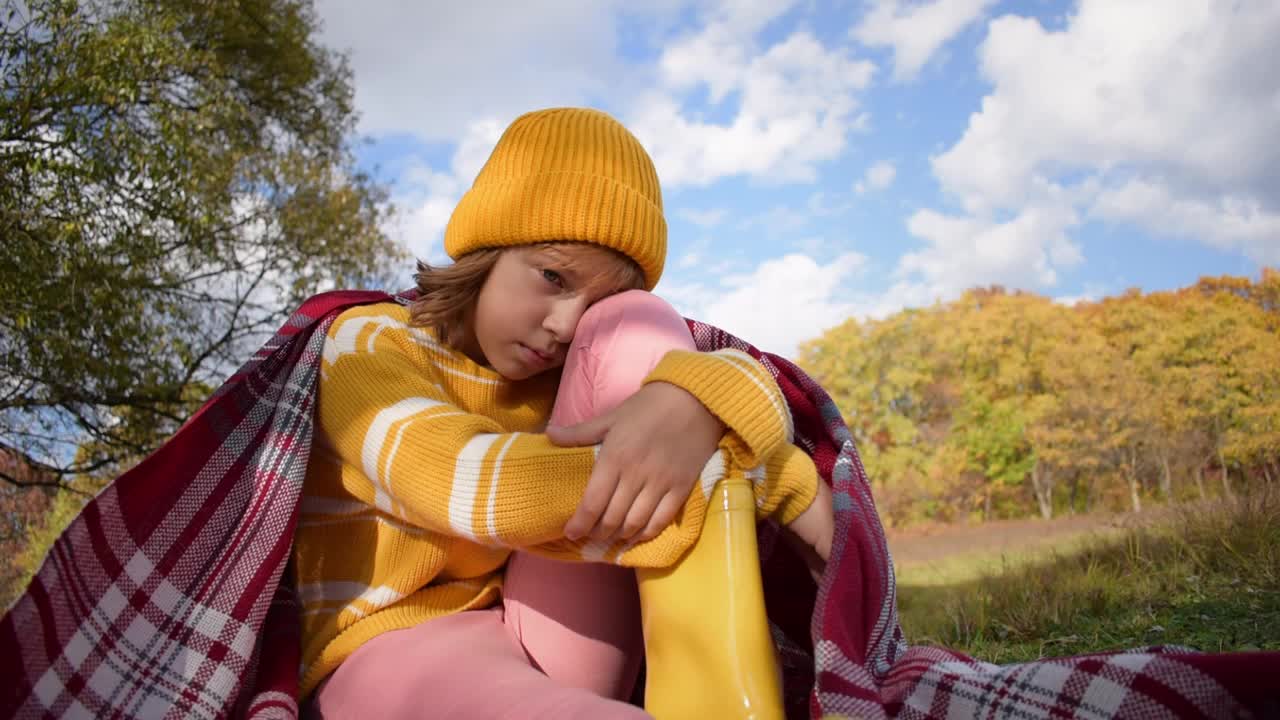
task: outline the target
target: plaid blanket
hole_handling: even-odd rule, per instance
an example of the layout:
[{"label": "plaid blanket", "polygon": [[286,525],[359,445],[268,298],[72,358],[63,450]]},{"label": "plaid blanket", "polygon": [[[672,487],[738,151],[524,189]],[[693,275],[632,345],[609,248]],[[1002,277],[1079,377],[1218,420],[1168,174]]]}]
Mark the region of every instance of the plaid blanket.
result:
[{"label": "plaid blanket", "polygon": [[[57,541],[31,584],[0,622],[0,717],[297,718],[299,622],[287,566],[312,432],[314,394],[325,332],[334,315],[352,305],[392,299],[381,292],[333,292],[309,299],[166,445],[97,495]],[[768,612],[784,668],[784,690],[790,717],[838,715],[863,718],[1056,717],[1277,717],[1280,653],[1199,654],[1161,648],[997,666],[937,648],[907,647],[897,620],[893,566],[863,467],[838,410],[826,394],[796,366],[702,323],[689,322],[698,346],[704,350],[733,346],[747,351],[772,371],[787,398],[795,421],[796,443],[809,452],[835,493],[836,537],[828,567],[819,587],[769,524],[761,526],[760,549]]]}]

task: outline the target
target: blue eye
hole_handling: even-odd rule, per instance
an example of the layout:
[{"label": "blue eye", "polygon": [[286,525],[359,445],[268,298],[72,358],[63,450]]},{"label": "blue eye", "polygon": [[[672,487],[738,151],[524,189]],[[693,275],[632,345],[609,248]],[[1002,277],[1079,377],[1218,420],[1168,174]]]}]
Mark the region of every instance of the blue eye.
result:
[{"label": "blue eye", "polygon": [[541,272],[544,279],[553,284],[559,287],[563,287],[564,283],[562,276],[554,270],[546,269],[542,269]]}]

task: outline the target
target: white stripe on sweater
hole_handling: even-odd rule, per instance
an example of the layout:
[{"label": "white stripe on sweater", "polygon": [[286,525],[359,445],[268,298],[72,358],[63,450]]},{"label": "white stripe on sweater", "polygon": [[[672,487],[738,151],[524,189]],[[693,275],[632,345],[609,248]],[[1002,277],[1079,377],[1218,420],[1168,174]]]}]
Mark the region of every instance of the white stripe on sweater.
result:
[{"label": "white stripe on sweater", "polygon": [[[357,349],[357,338],[370,325],[374,325],[374,330],[367,339],[365,351],[372,354],[375,350],[375,344],[382,331],[390,328],[405,332],[414,343],[425,348],[435,355],[451,358],[459,358],[459,353],[439,342],[429,333],[421,328],[413,327],[389,315],[347,317],[335,325],[325,343],[324,358],[326,365],[331,365],[344,355],[355,353]],[[441,367],[442,370],[456,374],[482,384],[497,384],[496,380],[472,375]]]},{"label": "white stripe on sweater", "polygon": [[[386,585],[371,587],[362,583],[350,581],[330,581],[326,582],[308,583],[298,585],[298,594],[303,603],[317,603],[325,606],[344,605],[346,610],[361,617],[373,611],[383,608],[404,597],[401,593]],[[363,602],[370,609],[364,610],[353,606],[357,602]]]},{"label": "white stripe on sweater", "polygon": [[[407,518],[407,514],[403,510],[403,500],[396,497],[395,490],[391,486],[391,480],[393,463],[400,447],[404,435],[409,426],[413,424],[414,420],[408,420],[401,425],[396,434],[386,460],[384,476],[386,489],[389,496],[388,501],[394,509],[391,513],[402,518]],[[465,415],[466,413],[455,410],[453,411],[432,413],[426,420],[432,420],[454,416]],[[400,507],[396,507],[397,502]]]},{"label": "white stripe on sweater", "polygon": [[325,364],[332,365],[344,355],[356,353],[357,349],[357,339],[367,326],[373,325],[375,330],[368,339],[368,352],[373,352],[373,343],[379,333],[386,327],[405,328],[403,323],[389,316],[382,315],[378,316],[361,316],[344,318],[333,327],[325,343],[323,352]]},{"label": "white stripe on sweater", "polygon": [[496,458],[489,489],[486,515],[487,519],[487,529],[489,536],[495,540],[499,539],[496,531],[495,520],[495,506],[502,464],[505,455],[520,434],[518,432],[512,434],[502,448]]},{"label": "white stripe on sweater", "polygon": [[477,540],[473,527],[473,513],[480,480],[480,473],[483,459],[500,435],[487,433],[481,433],[471,438],[457,455],[449,502],[448,515],[450,526],[456,533],[473,540]]},{"label": "white stripe on sweater", "polygon": [[492,378],[485,378],[442,365],[433,362],[433,366],[437,369],[443,372],[458,376],[467,380],[478,384],[497,385],[499,380]]},{"label": "white stripe on sweater", "polygon": [[765,484],[767,479],[767,468],[763,465],[759,465],[744,472],[746,478],[751,482],[755,497],[757,508],[762,507],[767,499],[767,489]]},{"label": "white stripe on sweater", "polygon": [[[375,416],[364,438],[361,460],[364,473],[374,486],[375,493],[374,504],[378,509],[389,513],[393,512],[390,491],[390,478],[382,473],[383,467],[378,464],[380,454],[388,439],[388,434],[396,424],[415,415],[437,407],[445,406],[444,402],[424,397],[408,397],[381,411]],[[390,470],[390,458],[385,469]]]},{"label": "white stripe on sweater", "polygon": [[785,436],[788,443],[794,442],[794,431],[793,420],[788,406],[780,396],[765,385],[757,376],[758,370],[763,370],[759,363],[747,353],[733,348],[725,348],[708,354],[723,360],[748,377],[767,396],[782,419],[785,431]]},{"label": "white stripe on sweater", "polygon": [[709,499],[716,483],[726,475],[726,464],[723,450],[717,449],[704,466],[699,481],[704,497]]}]

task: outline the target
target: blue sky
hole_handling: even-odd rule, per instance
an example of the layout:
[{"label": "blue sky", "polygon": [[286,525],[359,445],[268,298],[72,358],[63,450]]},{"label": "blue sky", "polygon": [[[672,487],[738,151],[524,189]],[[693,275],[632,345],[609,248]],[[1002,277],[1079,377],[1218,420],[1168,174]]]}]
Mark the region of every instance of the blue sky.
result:
[{"label": "blue sky", "polygon": [[723,2],[564,0],[520,4],[499,0],[448,3],[318,0],[324,42],[350,53],[361,120],[360,162],[390,184],[399,213],[388,231],[418,257],[442,262],[441,236],[450,212],[507,124],[522,112],[549,106],[588,105],[609,111],[635,132],[654,157],[662,184],[670,233],[667,271],[657,291],[688,315],[719,325],[770,351],[793,355],[798,343],[851,316],[874,317],[956,296],[967,287],[1000,283],[1072,302],[1140,287],[1149,291],[1187,285],[1206,274],[1256,275],[1263,265],[1280,265],[1280,61],[1280,4],[1270,0],[1020,0],[850,0],[842,2],[727,0]]}]

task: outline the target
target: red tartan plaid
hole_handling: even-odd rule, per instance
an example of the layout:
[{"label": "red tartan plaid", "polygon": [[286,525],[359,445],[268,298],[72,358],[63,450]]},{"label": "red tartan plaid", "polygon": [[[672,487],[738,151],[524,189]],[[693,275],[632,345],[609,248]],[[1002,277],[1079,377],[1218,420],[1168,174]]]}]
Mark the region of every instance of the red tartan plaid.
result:
[{"label": "red tartan plaid", "polygon": [[[287,568],[312,431],[312,408],[323,338],[333,316],[350,306],[394,299],[376,292],[334,292],[310,298],[274,337],[162,448],[97,495],[57,541],[31,584],[0,621],[0,717],[297,718],[299,619]],[[1199,654],[1160,648],[997,666],[935,648],[907,648],[897,620],[893,567],[863,467],[837,407],[815,382],[787,360],[764,353],[713,327],[690,321],[699,350],[736,346],[757,358],[774,374],[794,414],[797,444],[809,453],[834,492],[837,534],[827,571],[818,588],[769,523],[761,526],[760,548],[768,611],[782,660],[789,717],[837,715],[871,718],[1015,717],[1019,718],[1280,717],[1280,653]]]}]

